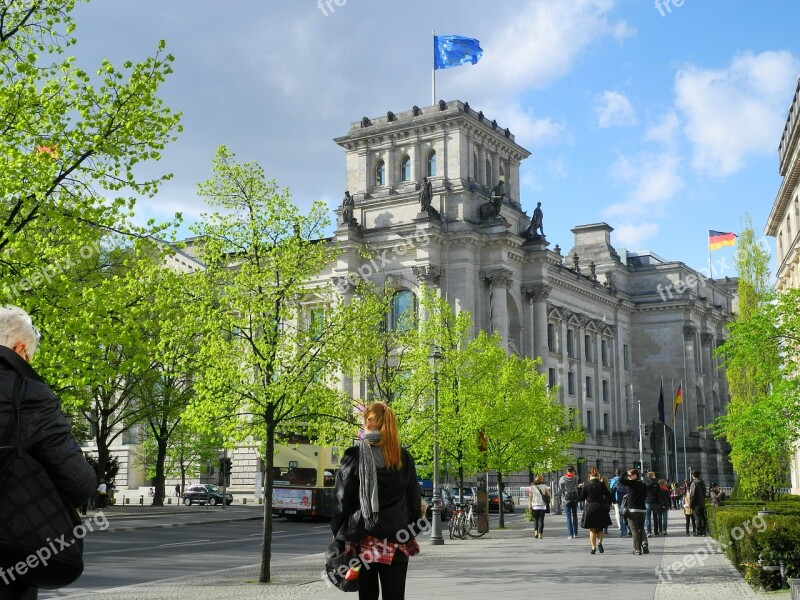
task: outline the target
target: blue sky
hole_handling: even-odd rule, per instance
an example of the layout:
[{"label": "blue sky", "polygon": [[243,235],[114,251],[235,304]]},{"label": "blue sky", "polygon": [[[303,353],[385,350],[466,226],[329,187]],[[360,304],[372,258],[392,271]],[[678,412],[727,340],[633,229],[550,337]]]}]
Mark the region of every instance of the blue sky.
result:
[{"label": "blue sky", "polygon": [[[528,213],[541,201],[547,238],[566,250],[572,246],[574,225],[605,221],[615,228],[611,242],[632,251],[646,249],[697,268],[707,267],[707,229],[739,232],[744,214],[749,213],[760,237],[779,186],[777,147],[800,70],[800,4],[785,0],[659,0],[507,0],[503,3],[358,0],[295,0],[96,0],[75,10],[79,42],[73,53],[87,70],[107,58],[118,64],[152,55],[160,38],[176,57],[175,72],[161,94],[171,108],[184,112],[184,132],[158,163],[144,167],[142,174],[175,173],[156,198],[139,202],[141,218],[182,211],[189,222],[203,211],[195,186],[208,178],[216,146],[226,144],[241,161],[256,160],[304,206],[317,199],[337,207],[345,190],[344,155],[331,138],[345,134],[351,122],[430,104],[432,53],[431,31],[479,38],[485,54],[477,65],[437,72],[437,98],[464,100],[511,131],[533,155],[523,163],[521,201]],[[731,248],[714,251],[714,275],[734,275]]]}]

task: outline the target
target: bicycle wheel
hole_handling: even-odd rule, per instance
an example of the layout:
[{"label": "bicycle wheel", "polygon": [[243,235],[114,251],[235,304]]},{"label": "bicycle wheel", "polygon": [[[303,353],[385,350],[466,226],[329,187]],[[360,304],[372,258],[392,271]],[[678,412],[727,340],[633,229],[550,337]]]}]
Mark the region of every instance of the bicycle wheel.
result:
[{"label": "bicycle wheel", "polygon": [[467,518],[466,514],[462,514],[459,520],[459,528],[458,532],[459,536],[462,540],[466,539],[468,531]]},{"label": "bicycle wheel", "polygon": [[457,514],[452,515],[448,523],[449,527],[449,537],[451,541],[456,538],[459,517],[459,513],[455,513]]},{"label": "bicycle wheel", "polygon": [[488,521],[484,515],[476,513],[470,521],[469,526],[466,532],[470,537],[479,538],[483,536],[488,530]]}]

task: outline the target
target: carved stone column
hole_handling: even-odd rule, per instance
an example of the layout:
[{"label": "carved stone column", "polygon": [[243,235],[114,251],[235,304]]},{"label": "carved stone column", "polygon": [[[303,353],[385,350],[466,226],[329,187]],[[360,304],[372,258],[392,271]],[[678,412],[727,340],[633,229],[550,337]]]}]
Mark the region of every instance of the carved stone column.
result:
[{"label": "carved stone column", "polygon": [[507,291],[510,287],[512,283],[512,273],[509,269],[500,268],[484,272],[484,278],[487,282],[489,290],[489,319],[491,331],[500,333],[501,344],[507,349],[508,345],[508,333],[509,329],[507,301]]},{"label": "carved stone column", "polygon": [[546,372],[547,368],[548,346],[548,321],[547,300],[552,289],[549,285],[541,284],[533,286],[523,286],[522,291],[529,301],[531,308],[531,331],[532,329],[531,357],[542,357],[540,372]]}]

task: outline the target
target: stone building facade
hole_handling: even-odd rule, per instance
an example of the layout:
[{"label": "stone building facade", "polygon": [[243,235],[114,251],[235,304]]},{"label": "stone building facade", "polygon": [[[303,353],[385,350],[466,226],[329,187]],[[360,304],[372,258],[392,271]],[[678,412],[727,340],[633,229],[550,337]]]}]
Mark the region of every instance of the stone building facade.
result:
[{"label": "stone building facade", "polygon": [[[789,109],[785,126],[778,148],[779,170],[782,180],[765,228],[766,235],[776,238],[777,256],[776,289],[783,290],[800,287],[800,186],[798,182],[800,178],[800,78]],[[800,494],[800,444],[792,458],[791,473],[791,486],[793,494]]]},{"label": "stone building facade", "polygon": [[[610,245],[611,227],[605,223],[578,225],[568,252],[546,238],[546,216],[537,234],[520,198],[519,166],[531,153],[516,143],[512,133],[461,101],[441,102],[437,105],[355,122],[346,134],[335,140],[345,153],[347,201],[343,203],[333,240],[344,252],[319,279],[332,281],[347,295],[354,278],[367,278],[379,284],[390,283],[403,307],[414,302],[423,283],[433,287],[457,309],[471,312],[475,328],[498,333],[509,351],[542,359],[541,367],[564,404],[573,408],[586,432],[586,440],[573,451],[580,470],[597,464],[606,473],[638,461],[639,408],[649,431],[644,442],[644,460],[670,479],[683,478],[686,469],[699,468],[706,479],[732,486],[733,477],[725,446],[704,429],[723,411],[729,397],[724,374],[712,353],[725,336],[725,325],[732,320],[735,280],[710,280],[681,262],[667,261],[651,253],[627,253]],[[682,381],[684,405],[673,425],[673,398]],[[346,382],[344,387],[356,397],[364,398],[367,387],[361,381]],[[663,380],[666,427],[658,421],[658,400]],[[544,211],[569,210],[569,203],[545,203]],[[368,246],[376,259],[364,260],[359,250]]]}]

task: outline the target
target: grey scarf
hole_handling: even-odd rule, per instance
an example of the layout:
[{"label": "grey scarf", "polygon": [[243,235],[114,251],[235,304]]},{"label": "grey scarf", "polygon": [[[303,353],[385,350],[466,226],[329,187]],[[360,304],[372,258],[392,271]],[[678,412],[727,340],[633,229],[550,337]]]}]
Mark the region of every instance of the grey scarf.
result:
[{"label": "grey scarf", "polygon": [[377,482],[377,469],[373,452],[370,442],[379,442],[381,438],[380,432],[366,432],[359,448],[359,479],[360,483],[359,490],[361,510],[367,532],[377,526],[379,509]]}]

